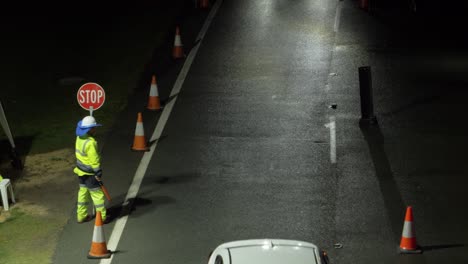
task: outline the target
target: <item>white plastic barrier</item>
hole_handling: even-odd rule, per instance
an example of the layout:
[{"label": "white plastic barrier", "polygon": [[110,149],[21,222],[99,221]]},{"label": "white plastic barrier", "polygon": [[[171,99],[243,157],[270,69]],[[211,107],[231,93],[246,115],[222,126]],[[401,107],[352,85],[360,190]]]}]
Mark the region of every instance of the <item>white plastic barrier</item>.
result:
[{"label": "white plastic barrier", "polygon": [[9,179],[2,179],[0,183],[0,190],[2,198],[3,206],[6,211],[10,210],[9,209],[8,193],[8,189],[9,189],[11,197],[12,202],[14,203],[17,201],[15,201],[13,189],[11,183]]}]

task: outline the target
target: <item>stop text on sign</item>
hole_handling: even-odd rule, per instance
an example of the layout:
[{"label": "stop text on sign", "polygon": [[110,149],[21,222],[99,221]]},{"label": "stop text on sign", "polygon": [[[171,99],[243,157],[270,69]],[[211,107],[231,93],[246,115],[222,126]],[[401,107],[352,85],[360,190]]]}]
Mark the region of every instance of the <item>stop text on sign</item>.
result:
[{"label": "stop text on sign", "polygon": [[81,104],[88,103],[95,104],[103,100],[104,98],[104,92],[100,90],[97,91],[93,90],[83,90],[79,92],[79,100]]},{"label": "stop text on sign", "polygon": [[105,92],[104,90],[99,84],[95,83],[87,83],[82,85],[79,89],[77,93],[77,99],[80,106],[86,110],[96,110],[100,108],[104,103],[105,99]]}]

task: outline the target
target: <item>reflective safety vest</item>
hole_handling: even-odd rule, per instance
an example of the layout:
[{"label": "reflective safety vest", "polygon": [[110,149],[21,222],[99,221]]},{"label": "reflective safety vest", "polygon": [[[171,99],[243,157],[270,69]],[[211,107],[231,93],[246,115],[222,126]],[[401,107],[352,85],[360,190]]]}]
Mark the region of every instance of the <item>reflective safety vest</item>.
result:
[{"label": "reflective safety vest", "polygon": [[89,175],[94,175],[97,171],[101,170],[100,165],[100,156],[97,149],[97,141],[93,137],[88,135],[84,135],[76,138],[76,142],[75,147],[76,147],[75,154],[77,162],[74,171],[78,176]]}]

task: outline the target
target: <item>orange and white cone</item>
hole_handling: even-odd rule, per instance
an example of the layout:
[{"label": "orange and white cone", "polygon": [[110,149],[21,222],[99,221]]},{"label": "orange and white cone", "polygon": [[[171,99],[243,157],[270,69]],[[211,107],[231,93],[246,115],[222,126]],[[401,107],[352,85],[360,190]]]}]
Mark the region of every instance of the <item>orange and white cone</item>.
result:
[{"label": "orange and white cone", "polygon": [[197,1],[199,2],[200,9],[201,8],[205,9],[209,7],[209,0],[201,0]]},{"label": "orange and white cone", "polygon": [[174,44],[173,51],[173,58],[177,59],[185,57],[184,56],[183,47],[181,39],[179,27],[177,25],[176,30],[176,32]]},{"label": "orange and white cone", "polygon": [[367,11],[368,11],[369,7],[369,0],[359,0],[359,7],[364,10]]},{"label": "orange and white cone", "polygon": [[152,79],[152,81],[150,86],[150,90],[148,102],[147,109],[152,110],[159,110],[161,109],[161,105],[156,81],[156,78],[153,74]]},{"label": "orange and white cone", "polygon": [[421,248],[417,245],[414,227],[413,222],[413,218],[412,207],[408,205],[406,212],[403,230],[400,245],[400,253],[410,253],[415,254],[420,253],[422,252]]},{"label": "orange and white cone", "polygon": [[104,231],[103,228],[103,222],[101,216],[101,212],[97,211],[92,242],[90,250],[87,257],[90,259],[95,259],[108,258],[110,257],[112,252],[109,250],[107,248]]},{"label": "orange and white cone", "polygon": [[144,129],[143,122],[142,114],[143,113],[139,112],[137,117],[137,121],[135,131],[134,140],[132,148],[132,150],[139,151],[147,151],[148,149],[147,144],[146,146],[146,141],[144,133]]}]

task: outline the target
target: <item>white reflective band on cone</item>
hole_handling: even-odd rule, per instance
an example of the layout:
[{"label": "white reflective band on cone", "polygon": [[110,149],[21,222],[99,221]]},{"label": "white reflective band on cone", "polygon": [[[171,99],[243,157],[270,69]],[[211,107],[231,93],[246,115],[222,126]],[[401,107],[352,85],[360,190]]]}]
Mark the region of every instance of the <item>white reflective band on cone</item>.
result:
[{"label": "white reflective band on cone", "polygon": [[412,238],[414,237],[413,224],[412,222],[406,221],[405,220],[404,225],[402,236],[408,238]]},{"label": "white reflective band on cone", "polygon": [[152,84],[150,90],[150,96],[158,96],[158,92],[157,87],[155,84]]},{"label": "white reflective band on cone", "polygon": [[104,234],[102,228],[102,226],[95,226],[94,229],[93,238],[93,242],[98,243],[105,243],[105,239]]},{"label": "white reflective band on cone", "polygon": [[182,46],[182,44],[181,39],[179,35],[177,35],[175,39],[175,44],[173,45],[178,46]]},{"label": "white reflective band on cone", "polygon": [[142,123],[138,122],[137,121],[135,132],[135,136],[144,136],[144,128]]}]

